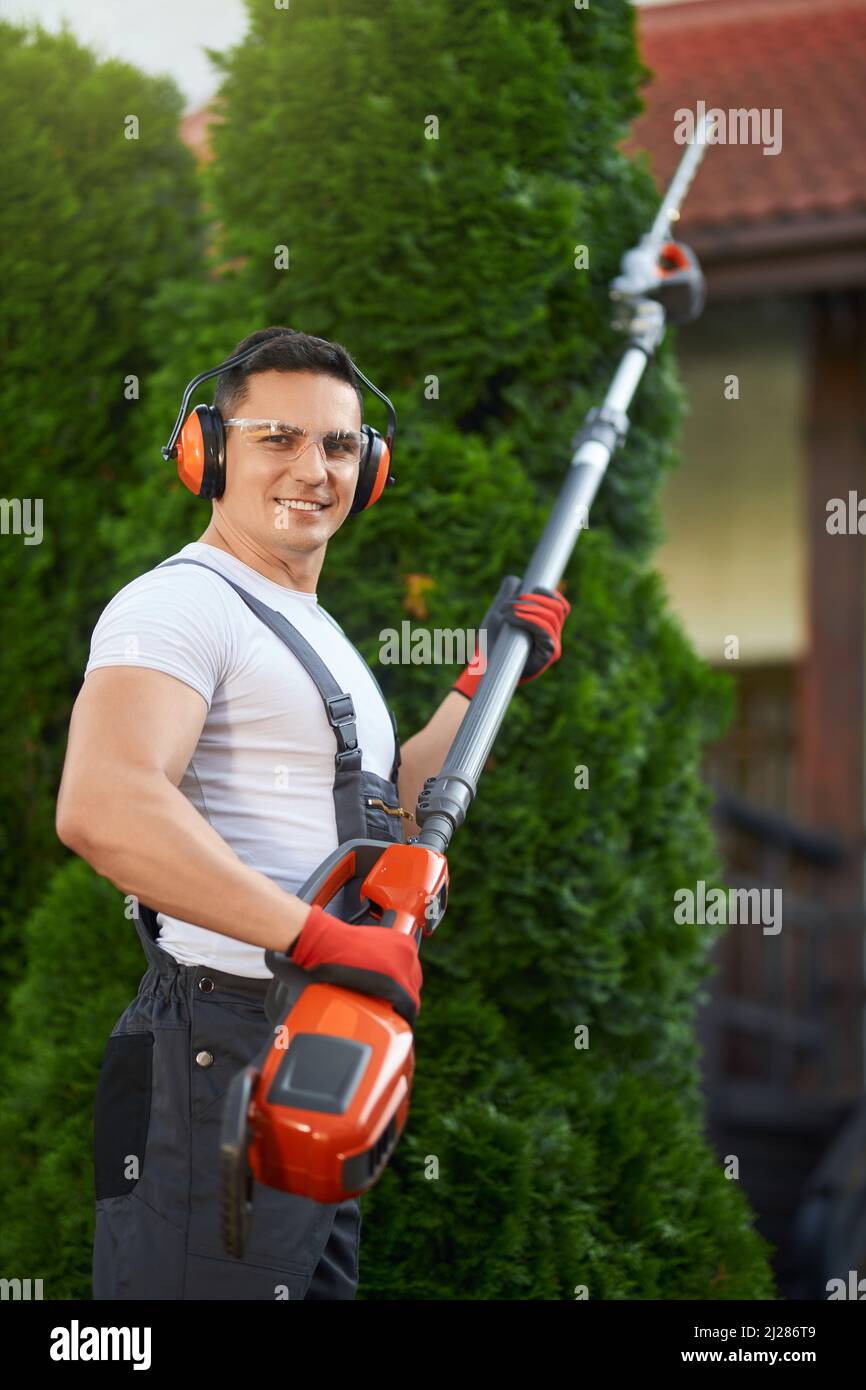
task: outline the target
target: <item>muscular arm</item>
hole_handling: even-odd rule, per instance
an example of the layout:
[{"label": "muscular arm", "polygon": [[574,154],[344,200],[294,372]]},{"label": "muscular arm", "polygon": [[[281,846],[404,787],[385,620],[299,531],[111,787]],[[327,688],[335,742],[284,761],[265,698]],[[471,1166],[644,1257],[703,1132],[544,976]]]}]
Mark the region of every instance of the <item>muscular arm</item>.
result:
[{"label": "muscular arm", "polygon": [[56,828],[59,838],[120,889],[157,910],[266,949],[286,950],[299,933],[309,913],[310,906],[240,860],[231,848],[177,789],[199,739],[207,712],[206,700],[191,686],[161,671],[138,667],[111,666],[94,669],[87,677],[74,705],[56,812]]},{"label": "muscular arm", "polygon": [[401,746],[401,763],[398,778],[401,806],[413,813],[413,818],[404,821],[404,838],[420,835],[420,829],[414,819],[417,798],[427,777],[438,774],[471,702],[458,691],[450,690],[427,724]]}]

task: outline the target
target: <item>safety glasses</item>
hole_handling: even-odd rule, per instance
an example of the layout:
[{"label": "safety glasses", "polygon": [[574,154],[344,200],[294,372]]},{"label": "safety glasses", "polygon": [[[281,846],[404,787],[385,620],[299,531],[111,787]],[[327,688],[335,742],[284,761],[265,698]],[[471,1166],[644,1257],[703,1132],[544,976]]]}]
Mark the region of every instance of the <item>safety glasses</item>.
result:
[{"label": "safety glasses", "polygon": [[302,427],[284,421],[241,418],[230,418],[223,421],[225,428],[238,428],[244,443],[280,461],[297,459],[312,443],[319,447],[328,463],[349,465],[360,462],[368,441],[363,433],[349,430],[308,431]]}]

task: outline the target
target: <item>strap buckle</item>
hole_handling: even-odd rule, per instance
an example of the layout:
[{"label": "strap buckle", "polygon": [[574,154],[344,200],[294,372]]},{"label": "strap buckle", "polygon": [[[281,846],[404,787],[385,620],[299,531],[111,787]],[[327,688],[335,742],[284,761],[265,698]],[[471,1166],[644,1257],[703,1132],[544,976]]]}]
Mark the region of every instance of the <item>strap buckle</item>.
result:
[{"label": "strap buckle", "polygon": [[335,733],[338,744],[338,762],[343,754],[354,752],[358,748],[355,710],[351,695],[347,693],[325,698],[329,722]]}]

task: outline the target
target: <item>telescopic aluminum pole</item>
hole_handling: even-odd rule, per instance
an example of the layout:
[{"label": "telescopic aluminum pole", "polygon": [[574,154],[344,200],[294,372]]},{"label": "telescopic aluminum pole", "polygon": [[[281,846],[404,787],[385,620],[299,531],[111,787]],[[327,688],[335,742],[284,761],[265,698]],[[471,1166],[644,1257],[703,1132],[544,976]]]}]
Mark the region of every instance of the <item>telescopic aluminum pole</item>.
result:
[{"label": "telescopic aluminum pole", "polygon": [[[621,273],[611,285],[611,295],[625,311],[629,342],[600,408],[591,409],[573,442],[574,454],[560,494],[528,565],[518,592],[527,592],[540,585],[553,591],[560,581],[613,453],[620,447],[629,430],[628,409],[647,364],[663,338],[667,314],[661,301],[649,296],[663,288],[658,259],[705,150],[708,121],[706,116],[679,164],[649,233],[623,257]],[[532,640],[528,632],[503,622],[484,673],[438,776],[428,778],[418,800],[415,817],[422,834],[410,841],[445,852],[456,829],[463,823],[476,791],[477,783],[526,663]],[[701,278],[694,260],[691,269]]]}]

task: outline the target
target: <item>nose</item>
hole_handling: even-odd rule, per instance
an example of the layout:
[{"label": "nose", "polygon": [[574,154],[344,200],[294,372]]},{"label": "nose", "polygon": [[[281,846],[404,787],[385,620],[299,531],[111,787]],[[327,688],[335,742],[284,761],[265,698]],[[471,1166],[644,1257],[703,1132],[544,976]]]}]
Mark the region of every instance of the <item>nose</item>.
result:
[{"label": "nose", "polygon": [[[327,463],[323,441],[308,440],[303,446],[299,453],[291,462],[296,465],[294,472],[298,478],[307,480],[312,477],[319,482],[323,475],[327,477]],[[311,451],[311,445],[315,442],[316,450]],[[300,464],[300,469],[296,466]]]}]

